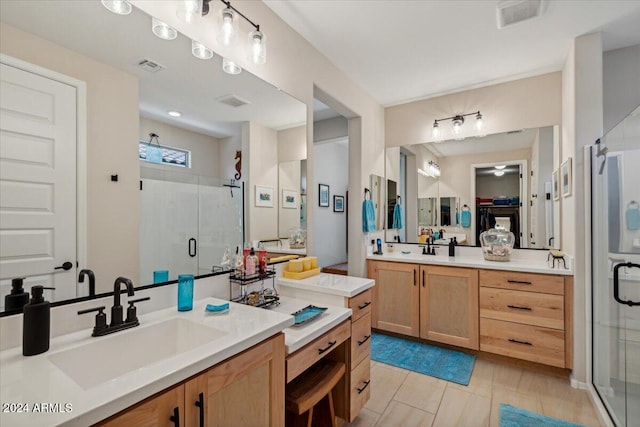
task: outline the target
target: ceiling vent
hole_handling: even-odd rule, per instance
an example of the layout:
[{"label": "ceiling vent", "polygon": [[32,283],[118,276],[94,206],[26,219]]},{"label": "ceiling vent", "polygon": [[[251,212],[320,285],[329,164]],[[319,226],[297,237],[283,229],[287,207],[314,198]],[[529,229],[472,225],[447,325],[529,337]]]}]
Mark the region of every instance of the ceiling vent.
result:
[{"label": "ceiling vent", "polygon": [[136,65],[143,70],[148,72],[153,73],[166,69],[166,67],[152,60],[145,58],[138,61],[137,61]]},{"label": "ceiling vent", "polygon": [[244,105],[250,104],[250,102],[238,97],[235,95],[227,95],[217,99],[220,102],[227,105],[235,108],[240,107]]},{"label": "ceiling vent", "polygon": [[498,2],[497,8],[497,27],[500,29],[517,24],[530,19],[536,18],[542,15],[545,0],[505,0]]}]

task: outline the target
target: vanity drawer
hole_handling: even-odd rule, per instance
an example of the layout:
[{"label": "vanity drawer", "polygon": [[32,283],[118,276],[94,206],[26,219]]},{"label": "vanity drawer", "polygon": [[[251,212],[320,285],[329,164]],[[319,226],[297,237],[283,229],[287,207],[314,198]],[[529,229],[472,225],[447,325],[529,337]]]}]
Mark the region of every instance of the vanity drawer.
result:
[{"label": "vanity drawer", "polygon": [[286,360],[286,382],[288,383],[330,352],[336,348],[350,337],[351,327],[351,322],[346,320],[339,325],[292,354]]},{"label": "vanity drawer", "polygon": [[490,319],[480,318],[480,350],[558,367],[565,368],[565,356],[564,352],[565,344],[565,333],[559,330]]},{"label": "vanity drawer", "polygon": [[482,287],[480,291],[480,317],[545,327],[564,330],[564,297],[561,295],[527,292],[505,289]]},{"label": "vanity drawer", "polygon": [[369,313],[352,323],[351,344],[351,365],[352,367],[360,363],[365,357],[369,356],[370,352],[371,324],[371,314]]},{"label": "vanity drawer", "polygon": [[363,316],[371,312],[371,300],[372,294],[371,289],[369,289],[349,299],[348,305],[352,310],[352,321],[356,321]]},{"label": "vanity drawer", "polygon": [[489,270],[480,270],[479,279],[479,283],[481,287],[490,287],[546,293],[560,295],[564,295],[564,280],[562,276],[554,275],[513,272],[509,271]]},{"label": "vanity drawer", "polygon": [[350,384],[350,414],[351,422],[359,414],[362,408],[370,398],[371,388],[371,378],[370,359],[367,357],[351,371]]}]

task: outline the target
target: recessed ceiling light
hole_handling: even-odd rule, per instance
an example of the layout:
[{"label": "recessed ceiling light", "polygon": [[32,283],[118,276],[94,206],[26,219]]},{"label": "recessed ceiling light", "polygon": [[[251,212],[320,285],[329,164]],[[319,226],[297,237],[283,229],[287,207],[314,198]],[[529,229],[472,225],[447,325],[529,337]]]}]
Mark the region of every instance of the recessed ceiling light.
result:
[{"label": "recessed ceiling light", "polygon": [[503,176],[505,172],[500,170],[494,172],[495,176]]},{"label": "recessed ceiling light", "polygon": [[168,111],[168,114],[173,117],[179,117],[183,114],[181,112],[177,111]]},{"label": "recessed ceiling light", "polygon": [[505,168],[507,166],[505,165],[497,165],[496,164],[495,169],[501,170]]}]

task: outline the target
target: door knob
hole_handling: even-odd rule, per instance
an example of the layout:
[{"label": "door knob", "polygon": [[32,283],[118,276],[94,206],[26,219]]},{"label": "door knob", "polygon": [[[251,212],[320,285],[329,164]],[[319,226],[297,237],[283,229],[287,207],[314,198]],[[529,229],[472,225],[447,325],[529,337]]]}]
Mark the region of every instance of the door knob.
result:
[{"label": "door knob", "polygon": [[68,261],[66,261],[60,266],[55,267],[54,269],[57,270],[61,269],[67,271],[65,270],[69,270],[73,267],[73,263]]}]

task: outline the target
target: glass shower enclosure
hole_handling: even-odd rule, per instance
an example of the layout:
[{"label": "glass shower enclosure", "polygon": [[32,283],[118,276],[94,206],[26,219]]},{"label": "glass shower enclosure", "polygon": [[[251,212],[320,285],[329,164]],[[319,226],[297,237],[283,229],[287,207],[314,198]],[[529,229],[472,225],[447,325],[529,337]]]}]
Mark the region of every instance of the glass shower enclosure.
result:
[{"label": "glass shower enclosure", "polygon": [[242,247],[244,226],[243,221],[243,202],[244,198],[242,183],[234,184],[228,180],[149,168],[141,168],[140,271],[140,283],[145,284],[153,283],[153,271],[164,270],[169,271],[169,280],[176,280],[179,274],[206,275],[218,270],[226,248],[229,248],[231,258],[237,246]]},{"label": "glass shower enclosure", "polygon": [[640,422],[640,106],[634,112],[591,147],[592,195],[592,351],[593,358],[592,382],[602,401],[617,426],[638,426]]}]

